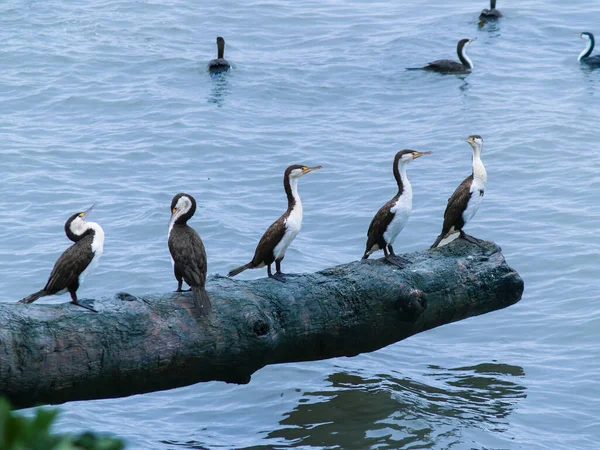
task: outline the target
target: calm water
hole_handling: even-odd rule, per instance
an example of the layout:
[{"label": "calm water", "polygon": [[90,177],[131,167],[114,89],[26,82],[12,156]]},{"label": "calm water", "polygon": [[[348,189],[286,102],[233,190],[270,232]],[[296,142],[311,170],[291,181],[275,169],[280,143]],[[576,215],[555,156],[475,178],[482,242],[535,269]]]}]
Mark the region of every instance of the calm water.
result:
[{"label": "calm water", "polygon": [[[300,190],[305,206],[304,228],[283,262],[286,272],[311,272],[359,258],[364,248],[365,233],[373,213],[396,192],[390,166],[395,152],[405,147],[435,152],[408,167],[414,193],[414,214],[395,247],[409,252],[428,247],[438,234],[447,197],[470,170],[470,148],[458,139],[474,133],[485,137],[483,159],[490,176],[484,203],[468,230],[474,235],[500,243],[509,263],[521,273],[526,285],[522,302],[511,308],[430,331],[371,354],[318,362],[269,367],[257,372],[248,386],[212,382],[130,398],[65,404],[58,429],[63,431],[91,429],[122,435],[131,449],[310,448],[595,449],[600,438],[600,379],[598,287],[600,156],[600,71],[583,70],[575,60],[585,43],[572,33],[588,30],[600,35],[600,5],[593,1],[499,1],[505,17],[497,27],[478,29],[475,21],[485,2],[431,0],[426,2],[257,1],[223,2],[102,0],[90,2],[4,0],[0,5],[0,133],[2,158],[0,192],[0,301],[14,301],[42,287],[56,258],[68,244],[62,228],[67,216],[95,202],[94,217],[106,231],[105,257],[80,291],[83,297],[101,297],[121,290],[139,294],[175,289],[166,242],[170,198],[180,190],[194,194],[201,206],[191,224],[199,231],[207,247],[210,273],[224,273],[249,259],[262,232],[286,207],[281,181],[284,168],[291,163],[322,164],[325,169],[301,179]],[[457,39],[477,36],[469,52],[476,69],[467,79],[402,70],[444,57],[454,57]],[[226,37],[226,55],[235,68],[225,79],[212,80],[203,68],[214,55],[217,34]],[[264,276],[263,270],[241,275],[241,279]]]}]

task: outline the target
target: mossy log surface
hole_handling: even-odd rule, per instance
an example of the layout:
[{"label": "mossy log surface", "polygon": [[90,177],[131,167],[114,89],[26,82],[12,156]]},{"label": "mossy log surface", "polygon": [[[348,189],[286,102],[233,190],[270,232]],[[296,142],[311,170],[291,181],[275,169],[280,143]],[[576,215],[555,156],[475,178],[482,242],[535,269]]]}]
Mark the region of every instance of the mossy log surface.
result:
[{"label": "mossy log surface", "polygon": [[248,383],[253,372],[269,364],[315,360],[373,351],[434,327],[504,308],[521,300],[524,284],[518,273],[507,265],[499,247],[488,241],[481,248],[461,239],[439,249],[402,255],[411,262],[401,269],[380,260],[356,261],[312,274],[288,276],[285,283],[265,278],[245,282],[213,275],[206,284],[213,306],[213,313],[207,318],[197,318],[191,308],[191,293],[135,296],[121,293],[109,298],[81,301],[99,311],[94,313],[70,304],[0,304],[0,390],[17,408],[79,400],[119,397],[178,387],[204,381],[219,380],[234,383]]}]

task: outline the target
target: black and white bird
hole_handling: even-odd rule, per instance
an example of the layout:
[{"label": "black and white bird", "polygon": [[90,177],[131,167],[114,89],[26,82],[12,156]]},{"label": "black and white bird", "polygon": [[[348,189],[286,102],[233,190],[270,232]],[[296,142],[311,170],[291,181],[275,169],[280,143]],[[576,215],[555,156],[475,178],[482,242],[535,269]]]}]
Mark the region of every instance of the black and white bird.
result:
[{"label": "black and white bird", "polygon": [[490,0],[490,9],[485,8],[481,12],[479,18],[480,22],[479,23],[479,27],[483,26],[486,22],[490,22],[498,20],[503,15],[500,11],[496,9],[496,0]]},{"label": "black and white bird", "polygon": [[471,135],[466,141],[473,149],[472,164],[473,170],[472,174],[461,183],[449,199],[444,215],[444,219],[442,231],[431,248],[433,248],[444,245],[459,237],[479,245],[479,240],[468,235],[463,231],[463,227],[471,220],[479,208],[483,199],[487,177],[487,173],[481,159],[481,154],[483,141],[480,135]]},{"label": "black and white bird", "polygon": [[423,70],[437,72],[443,74],[468,74],[473,70],[474,66],[471,60],[466,53],[466,47],[472,43],[475,39],[461,39],[457,45],[457,52],[460,62],[458,62],[451,60],[438,60],[431,62],[424,67],[416,68],[409,68],[406,70]]},{"label": "black and white bird", "polygon": [[432,154],[429,152],[420,152],[412,150],[402,150],[395,155],[393,166],[393,173],[398,186],[398,193],[378,211],[371,221],[367,234],[366,249],[362,259],[366,259],[377,250],[383,250],[386,260],[401,267],[406,261],[395,254],[392,246],[398,235],[404,228],[412,211],[412,188],[406,174],[406,170],[408,163],[424,155]]},{"label": "black and white bird", "polygon": [[217,45],[218,52],[217,59],[211,60],[208,64],[208,69],[211,74],[217,74],[228,71],[230,69],[230,65],[226,59],[224,59],[224,52],[225,42],[222,37],[217,37],[216,41]]},{"label": "black and white bird", "polygon": [[187,221],[193,216],[196,210],[196,201],[190,194],[178,193],[171,201],[171,217],[168,227],[168,245],[174,268],[174,274],[178,284],[176,292],[183,292],[182,287],[183,281],[190,286],[193,293],[194,303],[200,315],[208,315],[212,309],[210,300],[205,288],[207,268],[207,258],[203,243],[199,235],[194,229],[187,225]]},{"label": "black and white bird", "polygon": [[587,40],[587,45],[585,49],[579,54],[578,60],[581,64],[585,64],[589,66],[596,67],[600,66],[600,55],[590,56],[593,50],[595,45],[595,40],[594,35],[590,32],[583,32],[578,34],[582,39]]},{"label": "black and white bird", "polygon": [[[299,165],[291,165],[284,171],[284,187],[288,202],[288,207],[285,213],[272,224],[263,235],[256,248],[253,259],[248,263],[230,271],[228,276],[233,277],[248,269],[255,269],[267,266],[268,276],[283,281],[281,269],[281,262],[284,258],[287,249],[299,232],[302,226],[303,210],[302,203],[298,191],[298,182],[301,177],[315,170],[323,168],[322,166],[310,167]],[[271,265],[274,261],[276,265],[276,273],[272,275]]]},{"label": "black and white bird", "polygon": [[79,304],[76,292],[89,271],[96,267],[103,253],[104,237],[103,229],[96,223],[86,220],[95,205],[92,205],[87,211],[74,214],[65,223],[65,232],[67,236],[74,244],[64,251],[55,264],[47,282],[43,289],[21,300],[20,303],[31,303],[42,297],[69,292],[73,304],[92,311],[97,312],[95,309]]}]

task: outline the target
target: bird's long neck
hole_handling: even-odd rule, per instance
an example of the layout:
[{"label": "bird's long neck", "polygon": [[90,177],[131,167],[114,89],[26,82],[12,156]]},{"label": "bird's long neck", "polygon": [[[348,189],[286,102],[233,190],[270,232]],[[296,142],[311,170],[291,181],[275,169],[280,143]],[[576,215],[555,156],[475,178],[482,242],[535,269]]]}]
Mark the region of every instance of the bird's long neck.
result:
[{"label": "bird's long neck", "polygon": [[459,59],[463,65],[468,67],[472,70],[474,66],[472,62],[468,56],[466,52],[466,48],[467,44],[466,43],[461,46],[460,43],[457,51]]},{"label": "bird's long neck", "polygon": [[220,59],[224,58],[224,43],[223,41],[219,41],[218,44],[218,58]]},{"label": "bird's long neck", "polygon": [[398,188],[398,192],[397,196],[401,196],[404,192],[408,192],[412,193],[412,188],[410,183],[407,177],[406,171],[407,163],[403,164],[397,164],[394,168],[394,175],[397,182]]},{"label": "bird's long neck", "polygon": [[496,0],[490,0],[490,8],[491,10],[495,9],[496,5]]},{"label": "bird's long neck", "polygon": [[590,56],[593,50],[595,43],[594,37],[590,36],[588,36],[587,43],[587,47],[580,54],[578,58],[578,61],[580,61],[584,58],[586,58]]},{"label": "bird's long neck", "polygon": [[284,186],[288,201],[288,211],[292,211],[294,208],[298,208],[302,209],[302,205],[300,197],[298,193],[298,178],[287,177],[284,182]]},{"label": "bird's long neck", "polygon": [[481,149],[474,149],[473,152],[472,164],[473,168],[473,177],[480,180],[484,185],[487,181],[487,173],[485,168],[481,160]]},{"label": "bird's long neck", "polygon": [[92,245],[92,251],[96,252],[99,251],[100,255],[103,251],[103,247],[105,235],[103,230],[100,225],[94,222],[86,222],[85,227],[86,232],[90,230],[93,237],[91,247]]}]

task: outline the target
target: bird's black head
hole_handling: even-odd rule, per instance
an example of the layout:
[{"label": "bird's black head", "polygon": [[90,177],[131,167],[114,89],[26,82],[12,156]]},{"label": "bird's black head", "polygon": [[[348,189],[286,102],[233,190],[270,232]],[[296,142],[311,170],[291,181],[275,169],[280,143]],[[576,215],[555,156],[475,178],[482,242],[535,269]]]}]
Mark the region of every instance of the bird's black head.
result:
[{"label": "bird's black head", "polygon": [[474,39],[470,39],[464,38],[466,39],[462,39],[458,42],[457,46],[459,50],[460,51],[465,45],[469,45]]},{"label": "bird's black head", "polygon": [[196,210],[196,201],[191,195],[184,193],[180,193],[175,195],[171,203],[171,218],[169,224],[169,228],[175,224],[185,224],[194,214]]},{"label": "bird's black head", "polygon": [[69,217],[64,226],[66,235],[71,241],[76,242],[80,240],[85,236],[93,232],[93,230],[86,226],[86,220],[90,213],[94,207],[93,204],[88,210],[81,212],[76,213]]},{"label": "bird's black head", "polygon": [[294,179],[295,178],[299,178],[308,173],[322,168],[322,166],[309,167],[302,165],[291,165],[285,170],[284,175],[284,180]]},{"label": "bird's black head", "polygon": [[394,163],[394,167],[396,167],[400,164],[404,164],[409,162],[422,156],[430,154],[433,152],[419,152],[415,150],[406,149],[398,152],[395,156]]},{"label": "bird's black head", "polygon": [[592,40],[594,39],[594,37],[593,33],[589,32],[582,32],[578,35],[582,38]]}]

